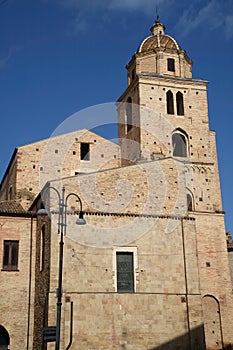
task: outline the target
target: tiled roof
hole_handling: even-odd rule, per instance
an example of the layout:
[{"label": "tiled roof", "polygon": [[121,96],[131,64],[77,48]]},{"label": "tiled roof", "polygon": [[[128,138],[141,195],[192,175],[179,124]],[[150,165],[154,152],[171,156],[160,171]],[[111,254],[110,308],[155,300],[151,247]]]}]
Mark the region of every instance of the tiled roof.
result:
[{"label": "tiled roof", "polygon": [[153,35],[144,40],[144,41],[141,45],[138,51],[141,52],[152,50],[156,48],[161,47],[168,49],[179,49],[179,47],[175,40],[172,38],[166,35],[162,35],[158,36],[157,35]]},{"label": "tiled roof", "polygon": [[16,201],[0,201],[0,214],[3,213],[7,213],[12,214],[10,213],[18,214],[22,214],[27,212],[25,211],[20,203]]}]

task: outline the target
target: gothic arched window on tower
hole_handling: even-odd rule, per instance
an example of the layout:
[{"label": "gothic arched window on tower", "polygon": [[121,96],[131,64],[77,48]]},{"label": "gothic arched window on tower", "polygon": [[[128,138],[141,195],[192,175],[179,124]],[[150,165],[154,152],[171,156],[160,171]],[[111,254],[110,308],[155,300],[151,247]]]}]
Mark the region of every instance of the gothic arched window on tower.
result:
[{"label": "gothic arched window on tower", "polygon": [[187,157],[187,140],[185,135],[179,131],[178,130],[174,132],[172,136],[173,156],[178,157]]},{"label": "gothic arched window on tower", "polygon": [[132,99],[130,96],[127,100],[126,107],[126,116],[127,132],[129,132],[132,128]]},{"label": "gothic arched window on tower", "polygon": [[184,115],[184,109],[183,98],[183,94],[179,91],[178,93],[177,91],[176,97],[177,113],[177,115]]},{"label": "gothic arched window on tower", "polygon": [[188,192],[186,196],[187,204],[187,210],[189,211],[193,211],[193,199],[191,194],[189,193]]},{"label": "gothic arched window on tower", "polygon": [[172,58],[168,58],[167,61],[167,70],[170,71],[175,72],[175,60]]},{"label": "gothic arched window on tower", "polygon": [[166,92],[168,93],[166,95],[167,99],[167,113],[170,114],[174,114],[174,105],[173,98],[173,94],[170,90]]}]

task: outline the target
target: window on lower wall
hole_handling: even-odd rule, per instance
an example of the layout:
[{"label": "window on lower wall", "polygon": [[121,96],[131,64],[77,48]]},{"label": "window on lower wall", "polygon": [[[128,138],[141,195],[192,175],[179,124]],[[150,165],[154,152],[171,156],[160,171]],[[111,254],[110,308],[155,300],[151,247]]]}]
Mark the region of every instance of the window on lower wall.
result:
[{"label": "window on lower wall", "polygon": [[3,264],[3,270],[17,270],[18,268],[18,255],[19,245],[19,241],[13,240],[4,240],[4,245]]},{"label": "window on lower wall", "polygon": [[126,292],[134,292],[134,259],[133,252],[124,252],[120,251],[122,252],[116,252],[116,259],[117,279],[117,292],[123,293]]}]

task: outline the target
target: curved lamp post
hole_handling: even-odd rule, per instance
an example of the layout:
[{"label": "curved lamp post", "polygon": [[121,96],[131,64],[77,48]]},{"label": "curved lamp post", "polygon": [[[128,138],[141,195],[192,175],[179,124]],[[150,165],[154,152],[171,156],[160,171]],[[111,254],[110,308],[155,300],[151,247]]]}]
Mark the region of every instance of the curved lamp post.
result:
[{"label": "curved lamp post", "polygon": [[[85,225],[86,223],[83,214],[82,207],[82,203],[80,197],[74,193],[70,193],[65,197],[65,186],[62,187],[62,191],[61,195],[56,188],[52,186],[47,186],[42,193],[43,196],[49,189],[53,190],[57,193],[58,199],[59,212],[58,223],[58,233],[60,233],[60,240],[59,244],[60,248],[59,253],[59,272],[58,277],[57,300],[57,305],[56,328],[56,339],[55,350],[60,350],[60,339],[61,317],[62,295],[62,282],[63,260],[63,248],[64,244],[63,237],[66,233],[67,211],[67,202],[70,196],[74,196],[78,199],[80,206],[79,216],[75,223],[78,225]],[[48,211],[42,208],[38,210],[37,215],[48,215]]]}]

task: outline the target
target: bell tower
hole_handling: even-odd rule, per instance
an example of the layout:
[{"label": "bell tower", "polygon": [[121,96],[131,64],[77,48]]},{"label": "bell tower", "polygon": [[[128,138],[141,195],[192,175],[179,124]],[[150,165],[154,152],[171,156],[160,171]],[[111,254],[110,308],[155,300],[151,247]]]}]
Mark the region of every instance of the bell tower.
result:
[{"label": "bell tower", "polygon": [[192,190],[193,206],[201,210],[222,210],[215,138],[215,132],[209,130],[207,93],[207,80],[192,78],[192,61],[187,54],[172,37],[166,34],[164,25],[157,19],[151,28],[151,35],[142,42],[126,67],[128,74],[128,86],[124,92],[118,100],[118,132],[121,149],[123,165],[145,162],[171,157],[188,164],[192,167],[193,177],[200,173],[203,178],[197,177],[197,184],[193,178]]},{"label": "bell tower", "polygon": [[[216,146],[215,132],[209,129],[207,89],[208,82],[201,79],[194,78],[192,74],[192,61],[187,54],[172,37],[166,34],[164,25],[157,19],[151,28],[151,34],[142,42],[126,67],[128,74],[128,86],[124,92],[118,100],[118,128],[119,142],[121,149],[122,165],[139,164],[146,162],[156,162],[155,166],[159,167],[165,159],[170,158],[175,166],[182,163],[183,169],[183,174],[189,173],[189,184],[184,180],[181,185],[187,193],[187,211],[184,215],[195,220],[200,289],[203,302],[203,320],[205,329],[206,349],[224,349],[223,344],[230,344],[231,340],[232,296],[232,289],[226,245],[226,238],[221,196]],[[172,179],[174,186],[178,183],[178,178],[175,174]],[[167,175],[174,169],[170,166],[165,169]],[[164,195],[169,199],[172,189]]]}]

